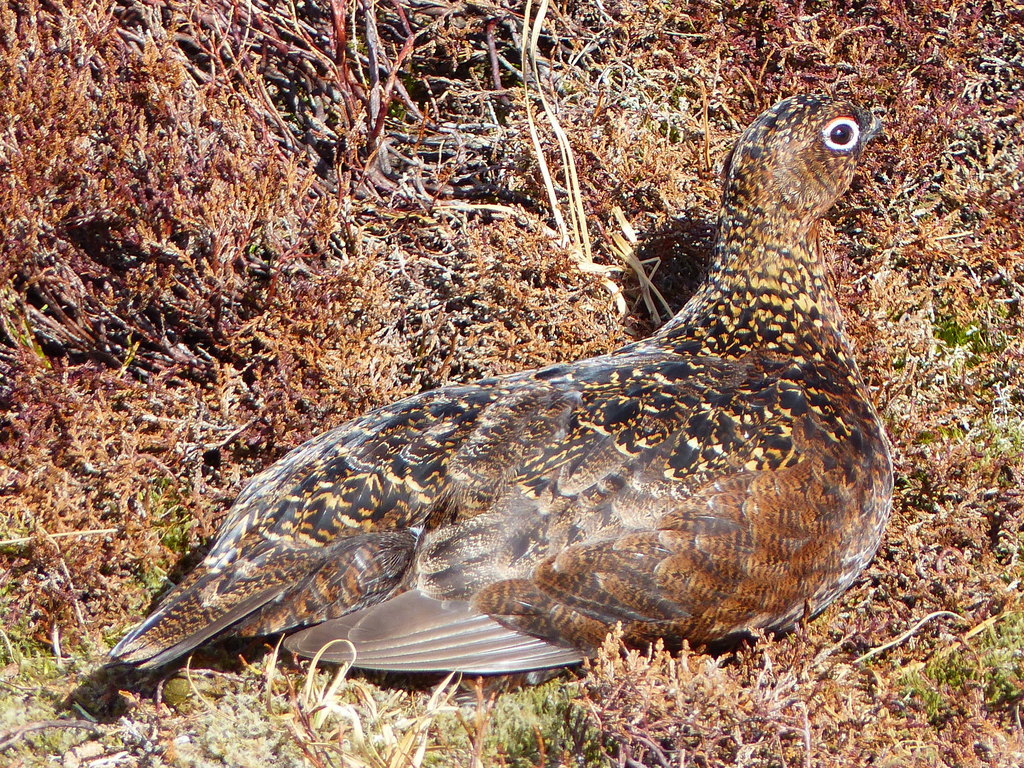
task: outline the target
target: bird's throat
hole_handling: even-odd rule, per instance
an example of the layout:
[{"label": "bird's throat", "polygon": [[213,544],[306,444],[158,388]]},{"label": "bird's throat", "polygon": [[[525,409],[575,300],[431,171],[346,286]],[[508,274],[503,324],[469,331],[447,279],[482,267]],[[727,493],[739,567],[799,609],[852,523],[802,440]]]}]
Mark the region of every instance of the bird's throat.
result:
[{"label": "bird's throat", "polygon": [[813,354],[845,355],[849,352],[841,334],[842,320],[837,301],[828,285],[824,266],[818,255],[816,227],[784,231],[767,221],[758,226],[730,226],[723,221],[713,262],[705,282],[680,313],[657,334],[675,347],[684,343],[690,350],[699,340],[701,350],[708,354],[723,357],[740,357],[754,350],[775,352],[781,356]]}]

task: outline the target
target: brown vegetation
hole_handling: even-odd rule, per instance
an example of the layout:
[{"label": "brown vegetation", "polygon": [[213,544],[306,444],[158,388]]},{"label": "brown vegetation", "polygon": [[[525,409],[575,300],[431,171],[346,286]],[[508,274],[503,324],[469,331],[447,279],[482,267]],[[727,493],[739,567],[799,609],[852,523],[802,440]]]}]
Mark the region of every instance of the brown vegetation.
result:
[{"label": "brown vegetation", "polygon": [[[525,9],[516,5],[403,0],[323,3],[37,0],[0,5],[0,685],[0,760],[32,766],[74,746],[64,764],[245,764],[277,752],[283,765],[400,765],[425,745],[420,761],[519,765],[599,762],[603,753],[616,765],[1020,765],[1024,758],[1019,709],[1024,690],[1023,518],[1024,514],[1024,10],[1002,3],[593,2],[547,9],[532,69],[521,58]],[[782,96],[815,89],[848,94],[882,114],[886,131],[822,231],[852,336],[895,445],[898,498],[883,550],[848,596],[800,632],[722,656],[607,653],[579,680],[486,701],[473,716],[451,712],[443,696],[361,680],[303,699],[301,674],[282,664],[200,676],[196,707],[158,704],[88,678],[109,646],[197,556],[246,478],[303,440],[369,408],[425,388],[602,352],[654,327],[639,278],[619,260],[620,211],[640,236],[636,249],[674,310],[684,302],[708,253],[718,194],[717,165],[745,122]],[[556,138],[537,95],[543,91],[571,145],[594,252],[562,243],[529,127],[537,124],[566,222],[572,221]],[[358,747],[345,710],[392,729],[372,750]],[[102,721],[79,729],[10,730],[60,716]]]}]

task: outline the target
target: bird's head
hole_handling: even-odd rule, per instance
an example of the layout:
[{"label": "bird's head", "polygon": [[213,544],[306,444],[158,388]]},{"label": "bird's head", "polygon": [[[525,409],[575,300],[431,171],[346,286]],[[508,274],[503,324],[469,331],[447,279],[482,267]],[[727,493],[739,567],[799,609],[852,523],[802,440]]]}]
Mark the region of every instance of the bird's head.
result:
[{"label": "bird's head", "polygon": [[726,161],[724,171],[724,203],[726,211],[752,224],[760,217],[786,222],[805,233],[849,186],[865,144],[881,130],[881,122],[867,111],[849,102],[822,95],[802,95],[783,100],[762,114],[746,129]]}]

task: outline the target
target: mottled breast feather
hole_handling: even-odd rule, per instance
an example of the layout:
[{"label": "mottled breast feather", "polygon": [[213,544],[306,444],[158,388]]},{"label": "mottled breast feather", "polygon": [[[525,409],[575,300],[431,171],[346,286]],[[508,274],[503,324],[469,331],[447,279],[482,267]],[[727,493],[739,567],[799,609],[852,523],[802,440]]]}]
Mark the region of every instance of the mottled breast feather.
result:
[{"label": "mottled breast feather", "polygon": [[707,280],[677,316],[651,337],[607,355],[423,393],[368,413],[302,445],[252,480],[239,495],[205,561],[111,652],[116,661],[154,666],[175,660],[220,633],[267,634],[294,630],[285,645],[297,654],[381,669],[508,672],[572,664],[593,653],[617,622],[628,642],[711,643],[758,630],[787,631],[807,613],[816,614],[847,589],[876,552],[891,507],[892,467],[885,435],[858,369],[815,244],[815,223],[850,185],[857,160],[879,123],[860,107],[823,96],[801,96],[782,101],[753,121],[727,160],[716,253]]}]

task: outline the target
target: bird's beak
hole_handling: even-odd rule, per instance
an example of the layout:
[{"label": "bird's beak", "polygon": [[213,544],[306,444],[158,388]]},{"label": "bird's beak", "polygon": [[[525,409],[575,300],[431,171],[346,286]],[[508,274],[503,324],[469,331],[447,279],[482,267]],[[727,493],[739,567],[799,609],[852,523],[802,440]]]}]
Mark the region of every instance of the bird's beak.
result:
[{"label": "bird's beak", "polygon": [[865,142],[869,141],[882,132],[883,125],[881,120],[873,114],[870,114],[871,122],[865,131],[864,138]]}]

